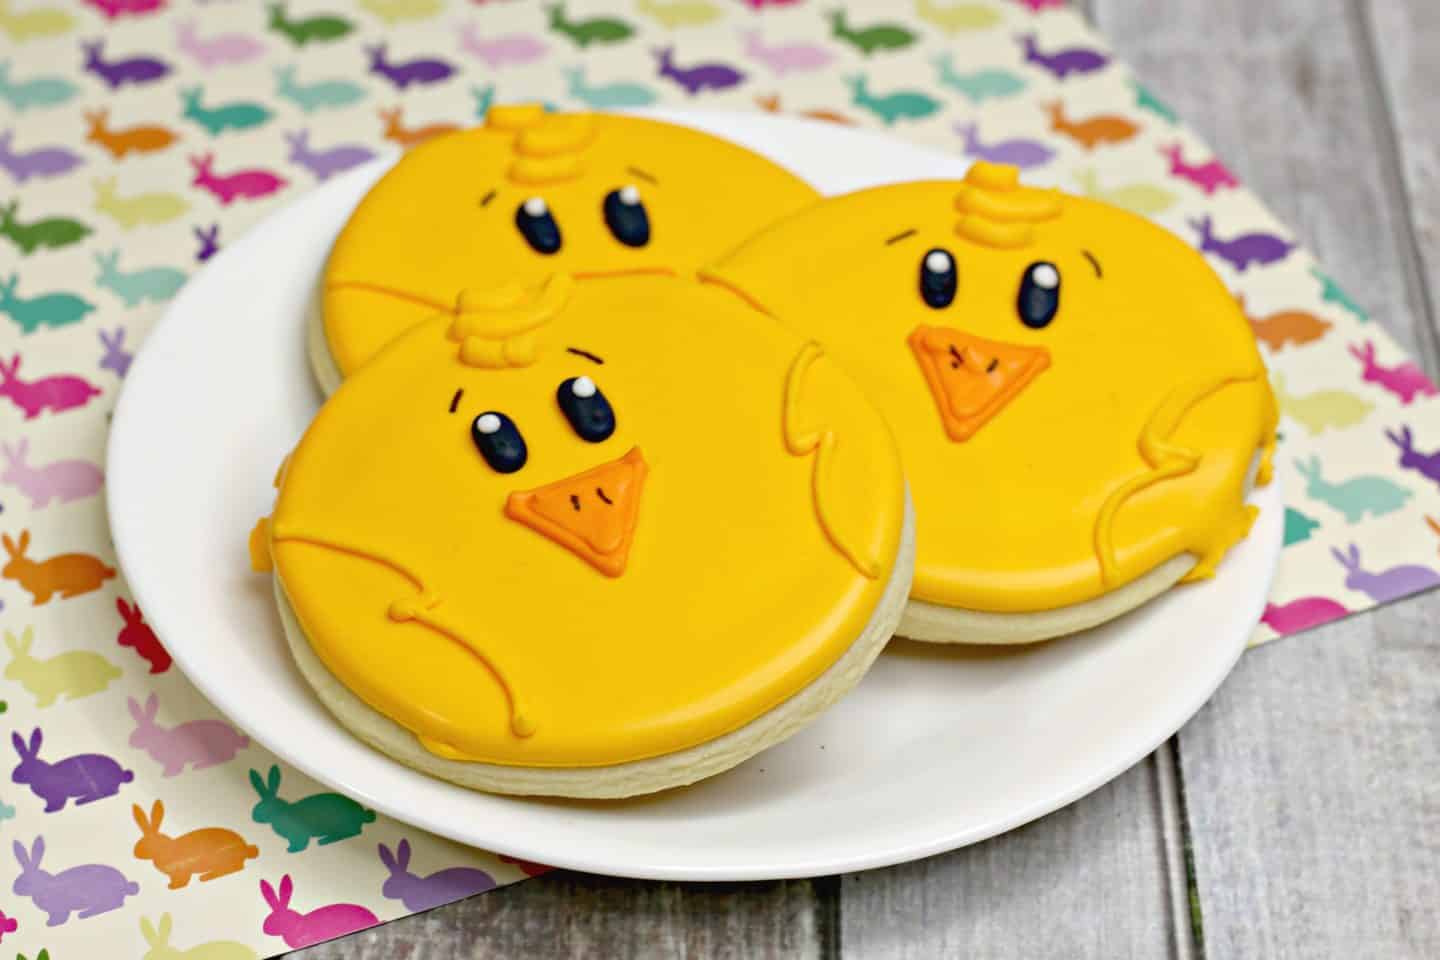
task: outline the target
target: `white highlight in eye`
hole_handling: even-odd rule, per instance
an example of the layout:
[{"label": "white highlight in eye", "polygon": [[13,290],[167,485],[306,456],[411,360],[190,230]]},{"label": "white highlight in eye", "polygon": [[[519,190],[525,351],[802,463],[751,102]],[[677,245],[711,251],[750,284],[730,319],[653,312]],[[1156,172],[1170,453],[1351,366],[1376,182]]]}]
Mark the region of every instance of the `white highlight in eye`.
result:
[{"label": "white highlight in eye", "polygon": [[481,434],[490,435],[497,433],[501,427],[501,420],[495,413],[485,413],[478,417],[475,424],[476,428]]},{"label": "white highlight in eye", "polygon": [[1032,270],[1031,277],[1034,283],[1040,287],[1049,290],[1055,290],[1060,284],[1060,276],[1058,271],[1052,264],[1042,263],[1035,266]]},{"label": "white highlight in eye", "polygon": [[597,388],[594,382],[590,377],[583,375],[574,379],[572,386],[572,392],[577,398],[587,399],[594,396],[597,391]]},{"label": "white highlight in eye", "polygon": [[526,214],[532,217],[540,217],[545,215],[548,209],[546,202],[543,198],[536,196],[528,198],[524,201],[523,208]]},{"label": "white highlight in eye", "polygon": [[640,204],[640,194],[638,188],[632,184],[627,184],[618,191],[618,198],[620,202],[628,206],[634,206]]},{"label": "white highlight in eye", "polygon": [[926,269],[933,273],[940,274],[950,273],[953,269],[954,263],[952,256],[944,251],[936,249],[927,254],[925,261]]}]

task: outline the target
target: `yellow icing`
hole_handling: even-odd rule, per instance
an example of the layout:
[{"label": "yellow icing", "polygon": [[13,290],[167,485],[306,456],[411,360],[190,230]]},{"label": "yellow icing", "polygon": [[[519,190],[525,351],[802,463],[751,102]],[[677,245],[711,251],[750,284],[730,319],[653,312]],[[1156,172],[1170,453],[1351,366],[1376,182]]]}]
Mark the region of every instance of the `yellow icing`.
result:
[{"label": "yellow icing", "polygon": [[796,356],[787,374],[782,419],[786,447],[793,456],[806,457],[814,454],[812,487],[815,511],[821,526],[832,543],[863,576],[876,579],[883,568],[883,557],[861,552],[857,544],[851,541],[838,517],[840,510],[839,499],[857,492],[846,488],[843,480],[837,481],[832,469],[838,434],[828,423],[819,428],[805,429],[799,426],[805,404],[804,387],[807,373],[823,355],[823,348],[812,342],[804,345]]},{"label": "yellow icing", "polygon": [[1035,236],[1034,224],[1061,216],[1064,196],[1057,191],[1032,188],[1019,184],[1017,168],[980,162],[974,165],[957,189],[955,205],[960,214],[955,231],[960,237],[982,245],[1003,248],[1021,247],[1032,243]]},{"label": "yellow icing", "polygon": [[[1248,529],[1253,515],[1243,502],[1246,477],[1258,452],[1257,482],[1268,482],[1276,409],[1250,327],[1223,284],[1195,250],[1156,225],[1094,200],[1020,187],[1016,171],[979,163],[965,182],[925,182],[873,189],[824,201],[769,228],[704,273],[818,343],[880,404],[899,442],[917,515],[917,569],[911,596],[941,606],[1010,613],[1048,610],[1096,598],[1184,552],[1199,558],[1190,578],[1205,577]],[[1062,277],[1059,312],[1048,326],[1034,330],[1019,321],[1017,301],[1024,271],[1039,260],[1056,265]],[[920,263],[933,248],[948,250],[958,266],[958,291],[948,308],[931,309],[919,295]]]},{"label": "yellow icing", "polygon": [[[895,565],[904,513],[904,484],[893,439],[882,419],[835,364],[808,356],[804,341],[721,288],[666,276],[579,280],[549,321],[533,328],[537,356],[529,366],[482,370],[462,362],[448,313],[419,324],[345,382],[323,407],[289,459],[268,533],[277,577],[313,649],[327,668],[360,698],[411,731],[438,756],[513,765],[600,766],[663,755],[697,745],[742,726],[801,690],[845,654],[873,614]],[[616,431],[601,443],[586,443],[574,433],[555,400],[562,380],[590,376],[615,409]],[[529,457],[523,469],[503,476],[486,465],[470,437],[473,419],[489,410],[507,414],[522,431]],[[585,510],[600,508],[586,493],[598,485],[625,515],[581,524],[564,512],[574,492]],[[859,573],[851,555],[873,565],[873,577]]]},{"label": "yellow icing", "polygon": [[551,156],[534,156],[516,155],[506,173],[512,185],[531,186],[552,185],[580,179],[585,172],[584,155],[576,153]]},{"label": "yellow icing", "polygon": [[519,132],[514,149],[517,154],[530,157],[544,157],[577,152],[588,146],[596,135],[596,125],[594,116],[589,114],[555,114]]},{"label": "yellow icing", "polygon": [[536,103],[524,103],[522,104],[505,104],[493,106],[487,111],[484,122],[485,127],[506,132],[517,132],[538,123],[543,120],[546,114],[543,105]]},{"label": "yellow icing", "polygon": [[449,338],[460,343],[460,360],[470,366],[493,368],[530,365],[536,358],[535,329],[550,321],[566,305],[575,281],[568,274],[558,273],[550,275],[534,293],[512,281],[492,290],[464,290],[460,295],[448,329]]},{"label": "yellow icing", "polygon": [[[530,288],[555,271],[581,276],[647,272],[688,273],[765,225],[812,202],[818,196],[803,182],[756,154],[700,132],[640,117],[597,114],[546,114],[536,105],[492,107],[484,126],[431,140],[409,151],[365,196],[336,241],[324,272],[321,311],[327,341],[338,368],[346,376],[400,332],[438,311],[451,310],[461,290],[481,290],[511,282]],[[637,249],[614,239],[603,217],[604,196],[629,184],[638,188],[651,225],[651,242]],[[561,230],[561,249],[548,256],[533,251],[515,226],[516,209],[532,195],[543,198]]]}]

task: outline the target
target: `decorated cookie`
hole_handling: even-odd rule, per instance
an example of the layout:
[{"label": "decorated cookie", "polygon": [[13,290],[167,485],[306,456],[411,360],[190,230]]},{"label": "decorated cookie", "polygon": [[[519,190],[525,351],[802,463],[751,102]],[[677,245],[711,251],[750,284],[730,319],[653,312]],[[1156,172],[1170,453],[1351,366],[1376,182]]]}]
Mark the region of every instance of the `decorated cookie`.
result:
[{"label": "decorated cookie", "polygon": [[492,107],[483,126],[432,140],[410,151],[369,191],[337,239],[322,277],[318,312],[311,319],[310,351],[317,376],[328,392],[399,332],[441,310],[453,310],[461,289],[481,290],[506,283],[537,284],[556,271],[588,276],[642,273],[683,274],[726,251],[763,226],[812,202],[818,195],[803,182],[766,159],[723,140],[692,129],[640,117],[581,113],[546,114],[539,105]]},{"label": "decorated cookie", "polygon": [[276,507],[251,538],[252,560],[272,569],[297,664],[331,710],[359,737],[411,766],[471,787],[502,792],[590,797],[626,796],[689,783],[725,769],[792,733],[857,682],[897,625],[909,587],[913,548],[898,451],[882,418],[823,349],[776,324],[723,288],[660,275],[573,280],[562,273],[533,291],[465,297],[458,312],[440,312],[392,342],[329,398],[281,471]]},{"label": "decorated cookie", "polygon": [[764,231],[706,273],[825,348],[881,406],[898,439],[918,518],[916,576],[901,634],[930,641],[1015,643],[1064,634],[1103,622],[1182,581],[1210,576],[1228,549],[1247,534],[1255,511],[1244,503],[1249,483],[1267,483],[1276,423],[1275,406],[1250,327],[1217,276],[1194,250],[1156,225],[1102,202],[1020,185],[1015,168],[980,163],[960,182],[928,182],[882,187],[824,201]]}]

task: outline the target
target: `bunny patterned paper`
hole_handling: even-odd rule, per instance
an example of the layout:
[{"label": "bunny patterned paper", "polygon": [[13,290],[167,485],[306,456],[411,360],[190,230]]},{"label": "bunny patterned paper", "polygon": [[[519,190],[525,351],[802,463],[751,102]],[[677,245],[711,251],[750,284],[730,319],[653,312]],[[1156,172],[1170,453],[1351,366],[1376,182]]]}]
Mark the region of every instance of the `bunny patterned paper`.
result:
[{"label": "bunny patterned paper", "polygon": [[1287,503],[1283,562],[1257,641],[1305,629],[1437,584],[1440,519],[1440,422],[1434,386],[1213,154],[1122,66],[1079,17],[1054,0],[916,0],[904,4],[674,0],[479,3],[462,0],[338,0],[205,4],[168,0],[0,0],[0,534],[0,617],[10,776],[0,787],[0,947],[61,960],[106,956],[255,959],[506,884],[536,869],[457,847],[386,819],[284,767],[206,704],[178,672],[116,572],[101,499],[108,411],[145,335],[188,276],[247,227],[303,191],[375,156],[475,122],[492,103],[534,99],[556,108],[614,109],[658,104],[773,111],[883,130],[964,156],[1020,165],[1029,180],[1086,192],[1153,218],[1203,251],[1243,303],[1271,366],[1284,414],[1279,460]]}]

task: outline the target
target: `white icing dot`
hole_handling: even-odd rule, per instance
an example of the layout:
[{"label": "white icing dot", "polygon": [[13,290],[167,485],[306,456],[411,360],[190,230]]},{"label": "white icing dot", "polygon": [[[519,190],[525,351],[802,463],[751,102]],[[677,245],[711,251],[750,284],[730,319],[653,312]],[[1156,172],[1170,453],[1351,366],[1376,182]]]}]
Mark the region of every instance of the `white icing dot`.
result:
[{"label": "white icing dot", "polygon": [[526,214],[533,217],[541,217],[546,213],[548,208],[544,199],[539,196],[531,197],[524,201],[523,207]]},{"label": "white icing dot", "polygon": [[500,429],[501,425],[501,420],[496,414],[490,413],[486,413],[479,416],[476,421],[476,429],[482,434],[489,435],[497,433]]},{"label": "white icing dot", "polygon": [[572,385],[572,391],[575,396],[581,398],[589,398],[594,396],[597,389],[593,380],[587,376],[581,376],[574,379]]},{"label": "white icing dot", "polygon": [[932,273],[942,274],[951,272],[953,268],[953,258],[947,252],[937,249],[928,253],[925,260],[925,267]]},{"label": "white icing dot", "polygon": [[620,189],[618,197],[620,202],[628,206],[633,206],[640,203],[640,194],[638,189],[635,185],[631,184],[625,186]]},{"label": "white icing dot", "polygon": [[1034,266],[1032,273],[1032,279],[1036,285],[1048,290],[1052,290],[1060,286],[1060,276],[1057,269],[1052,265],[1045,262]]}]

